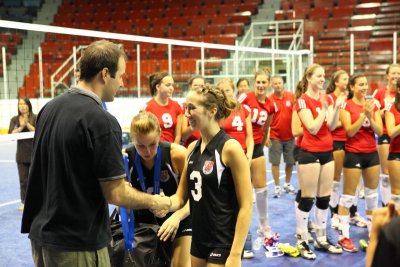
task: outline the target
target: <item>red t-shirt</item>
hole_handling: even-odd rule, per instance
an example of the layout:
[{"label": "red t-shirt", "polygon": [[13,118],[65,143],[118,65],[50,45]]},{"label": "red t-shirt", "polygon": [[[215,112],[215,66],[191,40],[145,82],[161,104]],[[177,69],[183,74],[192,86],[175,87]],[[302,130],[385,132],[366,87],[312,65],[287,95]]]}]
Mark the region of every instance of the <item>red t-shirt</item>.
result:
[{"label": "red t-shirt", "polygon": [[227,134],[238,141],[241,145],[245,152],[247,148],[246,143],[246,119],[250,112],[246,109],[242,107],[238,110],[231,112],[230,116],[224,120],[221,124],[221,126]]},{"label": "red t-shirt", "polygon": [[[395,96],[396,92],[390,92],[389,94],[392,99],[391,100],[386,96],[389,96],[385,93],[389,91],[388,90],[387,88],[383,88],[379,89],[375,89],[374,94],[376,90],[377,92],[374,97],[379,102],[380,106],[378,106],[379,109],[383,109],[387,110],[390,104],[392,104],[394,101]],[[387,134],[386,123],[385,125],[385,120],[382,121],[383,125],[383,134]]]},{"label": "red t-shirt", "polygon": [[[400,153],[400,135],[399,135],[396,137],[391,139],[389,150],[390,152],[395,153]],[[390,112],[394,115],[395,121],[395,125],[399,125],[400,123],[400,113],[393,104],[388,107]]]},{"label": "red t-shirt", "polygon": [[157,103],[153,97],[151,100],[146,103],[145,110],[154,114],[157,118],[160,124],[161,130],[162,130],[161,134],[160,141],[174,142],[175,136],[175,131],[177,124],[177,118],[183,113],[182,108],[179,103],[169,98],[167,105],[163,106]]},{"label": "red t-shirt", "polygon": [[293,139],[291,128],[291,123],[293,107],[294,98],[294,94],[285,90],[281,99],[273,93],[268,98],[276,104],[278,110],[274,116],[270,128],[270,138],[282,141],[287,141]]},{"label": "red t-shirt", "polygon": [[[362,126],[358,131],[353,137],[348,137],[348,138],[345,144],[345,150],[349,152],[358,153],[369,153],[377,151],[375,136],[375,134],[371,126],[370,121],[366,118]],[[350,113],[351,120],[351,124],[354,124],[363,114],[363,105],[359,105],[355,103],[350,99],[346,101],[343,109]],[[375,105],[374,112],[375,112],[379,109]],[[372,118],[375,116],[373,114]]]},{"label": "red t-shirt", "polygon": [[[347,139],[347,135],[345,130],[342,126],[340,127],[338,129],[338,127],[333,131],[331,132],[333,140],[336,141],[346,141]],[[327,102],[329,106],[332,105],[335,107],[335,103],[337,98],[337,96],[333,93],[327,95]]]},{"label": "red t-shirt", "polygon": [[239,102],[242,104],[244,108],[251,112],[252,123],[254,143],[259,145],[262,141],[264,133],[263,127],[268,117],[268,116],[272,115],[277,112],[277,108],[275,104],[270,100],[266,96],[265,103],[259,102],[256,97],[254,91],[249,91],[251,92],[246,92],[241,94],[238,98]]},{"label": "red t-shirt", "polygon": [[[320,129],[316,135],[311,134],[305,126],[303,122],[303,138],[301,142],[301,149],[312,152],[327,152],[333,150],[333,141],[331,133],[328,128],[325,120],[322,125]],[[319,99],[317,100],[310,97],[306,94],[304,94],[297,100],[297,112],[303,109],[309,109],[311,112],[314,119],[317,117],[321,109],[322,105]]]}]

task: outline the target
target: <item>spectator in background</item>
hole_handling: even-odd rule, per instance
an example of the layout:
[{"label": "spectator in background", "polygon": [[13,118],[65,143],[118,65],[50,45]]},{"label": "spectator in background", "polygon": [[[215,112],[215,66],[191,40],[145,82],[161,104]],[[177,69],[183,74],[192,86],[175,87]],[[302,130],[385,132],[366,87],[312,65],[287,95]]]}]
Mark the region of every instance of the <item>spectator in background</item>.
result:
[{"label": "spectator in background", "polygon": [[[18,208],[21,212],[24,208],[25,199],[28,180],[29,169],[31,164],[32,144],[33,138],[29,138],[27,139],[18,139],[17,144],[16,159],[18,170],[19,176],[20,190],[21,206]],[[37,116],[32,112],[32,106],[30,100],[27,98],[18,98],[18,116],[15,116],[11,119],[8,134],[14,133],[31,132],[35,131],[36,121]]]},{"label": "spectator in background", "polygon": [[293,157],[294,139],[290,128],[291,124],[294,98],[294,94],[284,90],[284,83],[281,76],[274,76],[271,80],[271,86],[274,91],[269,97],[276,105],[278,110],[275,114],[271,123],[270,130],[269,139],[267,142],[267,146],[269,146],[269,160],[272,165],[272,172],[275,184],[274,197],[279,197],[281,193],[280,183],[279,178],[280,174],[279,169],[280,161],[282,154],[286,164],[285,169],[285,183],[283,188],[286,193],[295,193],[295,189],[290,183],[293,167],[295,161]]},{"label": "spectator in background", "polygon": [[174,81],[171,75],[167,72],[158,72],[151,75],[149,79],[151,95],[154,97],[149,101],[146,104],[145,110],[154,114],[158,118],[162,131],[160,140],[163,141],[180,144],[181,140],[182,122],[183,113],[182,108],[179,103],[171,99],[174,88]]}]

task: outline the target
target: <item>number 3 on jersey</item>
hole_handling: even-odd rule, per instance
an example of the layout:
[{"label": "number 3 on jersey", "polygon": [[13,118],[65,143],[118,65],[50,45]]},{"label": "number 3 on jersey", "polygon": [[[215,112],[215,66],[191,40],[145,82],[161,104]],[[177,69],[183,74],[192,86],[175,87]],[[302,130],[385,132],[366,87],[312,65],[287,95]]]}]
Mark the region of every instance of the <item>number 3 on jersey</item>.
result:
[{"label": "number 3 on jersey", "polygon": [[243,130],[243,125],[244,125],[243,121],[242,121],[240,116],[235,116],[232,121],[232,126],[234,129],[235,127],[238,132]]},{"label": "number 3 on jersey", "polygon": [[169,113],[165,113],[162,115],[162,119],[164,128],[171,128],[173,125],[173,121],[172,117]]},{"label": "number 3 on jersey", "polygon": [[194,190],[191,190],[191,193],[195,201],[199,201],[202,197],[202,177],[199,171],[193,171],[190,175],[190,180],[193,180],[195,184],[194,185]]}]

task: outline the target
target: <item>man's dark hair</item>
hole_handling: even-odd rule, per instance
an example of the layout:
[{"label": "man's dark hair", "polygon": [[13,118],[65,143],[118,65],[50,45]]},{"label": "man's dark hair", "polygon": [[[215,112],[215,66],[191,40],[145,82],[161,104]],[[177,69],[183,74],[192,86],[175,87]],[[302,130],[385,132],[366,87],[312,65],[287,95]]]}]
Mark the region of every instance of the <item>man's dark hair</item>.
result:
[{"label": "man's dark hair", "polygon": [[111,77],[114,78],[117,71],[118,67],[119,58],[122,57],[126,60],[127,59],[126,55],[122,49],[121,49],[115,44],[108,41],[102,40],[91,43],[82,53],[82,56],[79,64],[80,74],[80,80],[88,82],[92,81],[97,74],[105,68],[108,69]]}]

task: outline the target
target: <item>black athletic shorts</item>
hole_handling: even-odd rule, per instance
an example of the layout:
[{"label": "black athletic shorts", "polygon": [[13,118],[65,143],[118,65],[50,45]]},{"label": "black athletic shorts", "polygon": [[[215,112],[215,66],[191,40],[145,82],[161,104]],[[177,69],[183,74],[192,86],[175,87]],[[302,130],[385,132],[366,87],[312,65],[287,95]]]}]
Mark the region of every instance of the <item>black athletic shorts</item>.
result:
[{"label": "black athletic shorts", "polygon": [[175,238],[178,238],[184,236],[192,236],[192,231],[191,218],[189,215],[188,217],[181,221],[179,225],[179,227],[176,234]]},{"label": "black athletic shorts", "polygon": [[390,152],[389,151],[388,160],[400,161],[400,153]]},{"label": "black athletic shorts", "polygon": [[324,164],[331,162],[329,161],[333,161],[333,155],[332,151],[324,152],[311,152],[300,149],[300,151],[298,155],[298,164],[303,164],[318,163],[321,165],[326,165]]},{"label": "black athletic shorts", "polygon": [[375,166],[380,164],[379,157],[378,153],[375,151],[376,152],[366,153],[359,153],[347,152],[346,150],[343,166],[345,168],[352,168],[365,169],[370,167]]},{"label": "black athletic shorts", "polygon": [[299,146],[295,145],[293,151],[293,155],[295,162],[298,162],[298,155],[300,151],[301,148]]},{"label": "black athletic shorts", "polygon": [[378,138],[378,145],[382,145],[385,144],[389,145],[391,140],[389,136],[387,135],[389,134],[384,134],[379,137]]},{"label": "black athletic shorts", "polygon": [[255,144],[254,147],[253,152],[252,159],[254,159],[264,156],[264,152],[263,150],[264,146],[260,143],[259,144]]},{"label": "black athletic shorts", "polygon": [[334,141],[333,144],[333,150],[335,151],[340,150],[344,150],[345,145],[345,141]]},{"label": "black athletic shorts", "polygon": [[206,260],[207,263],[220,264],[225,264],[228,257],[230,253],[230,248],[209,247],[198,244],[192,241],[191,246],[191,251],[190,251],[192,256]]}]

